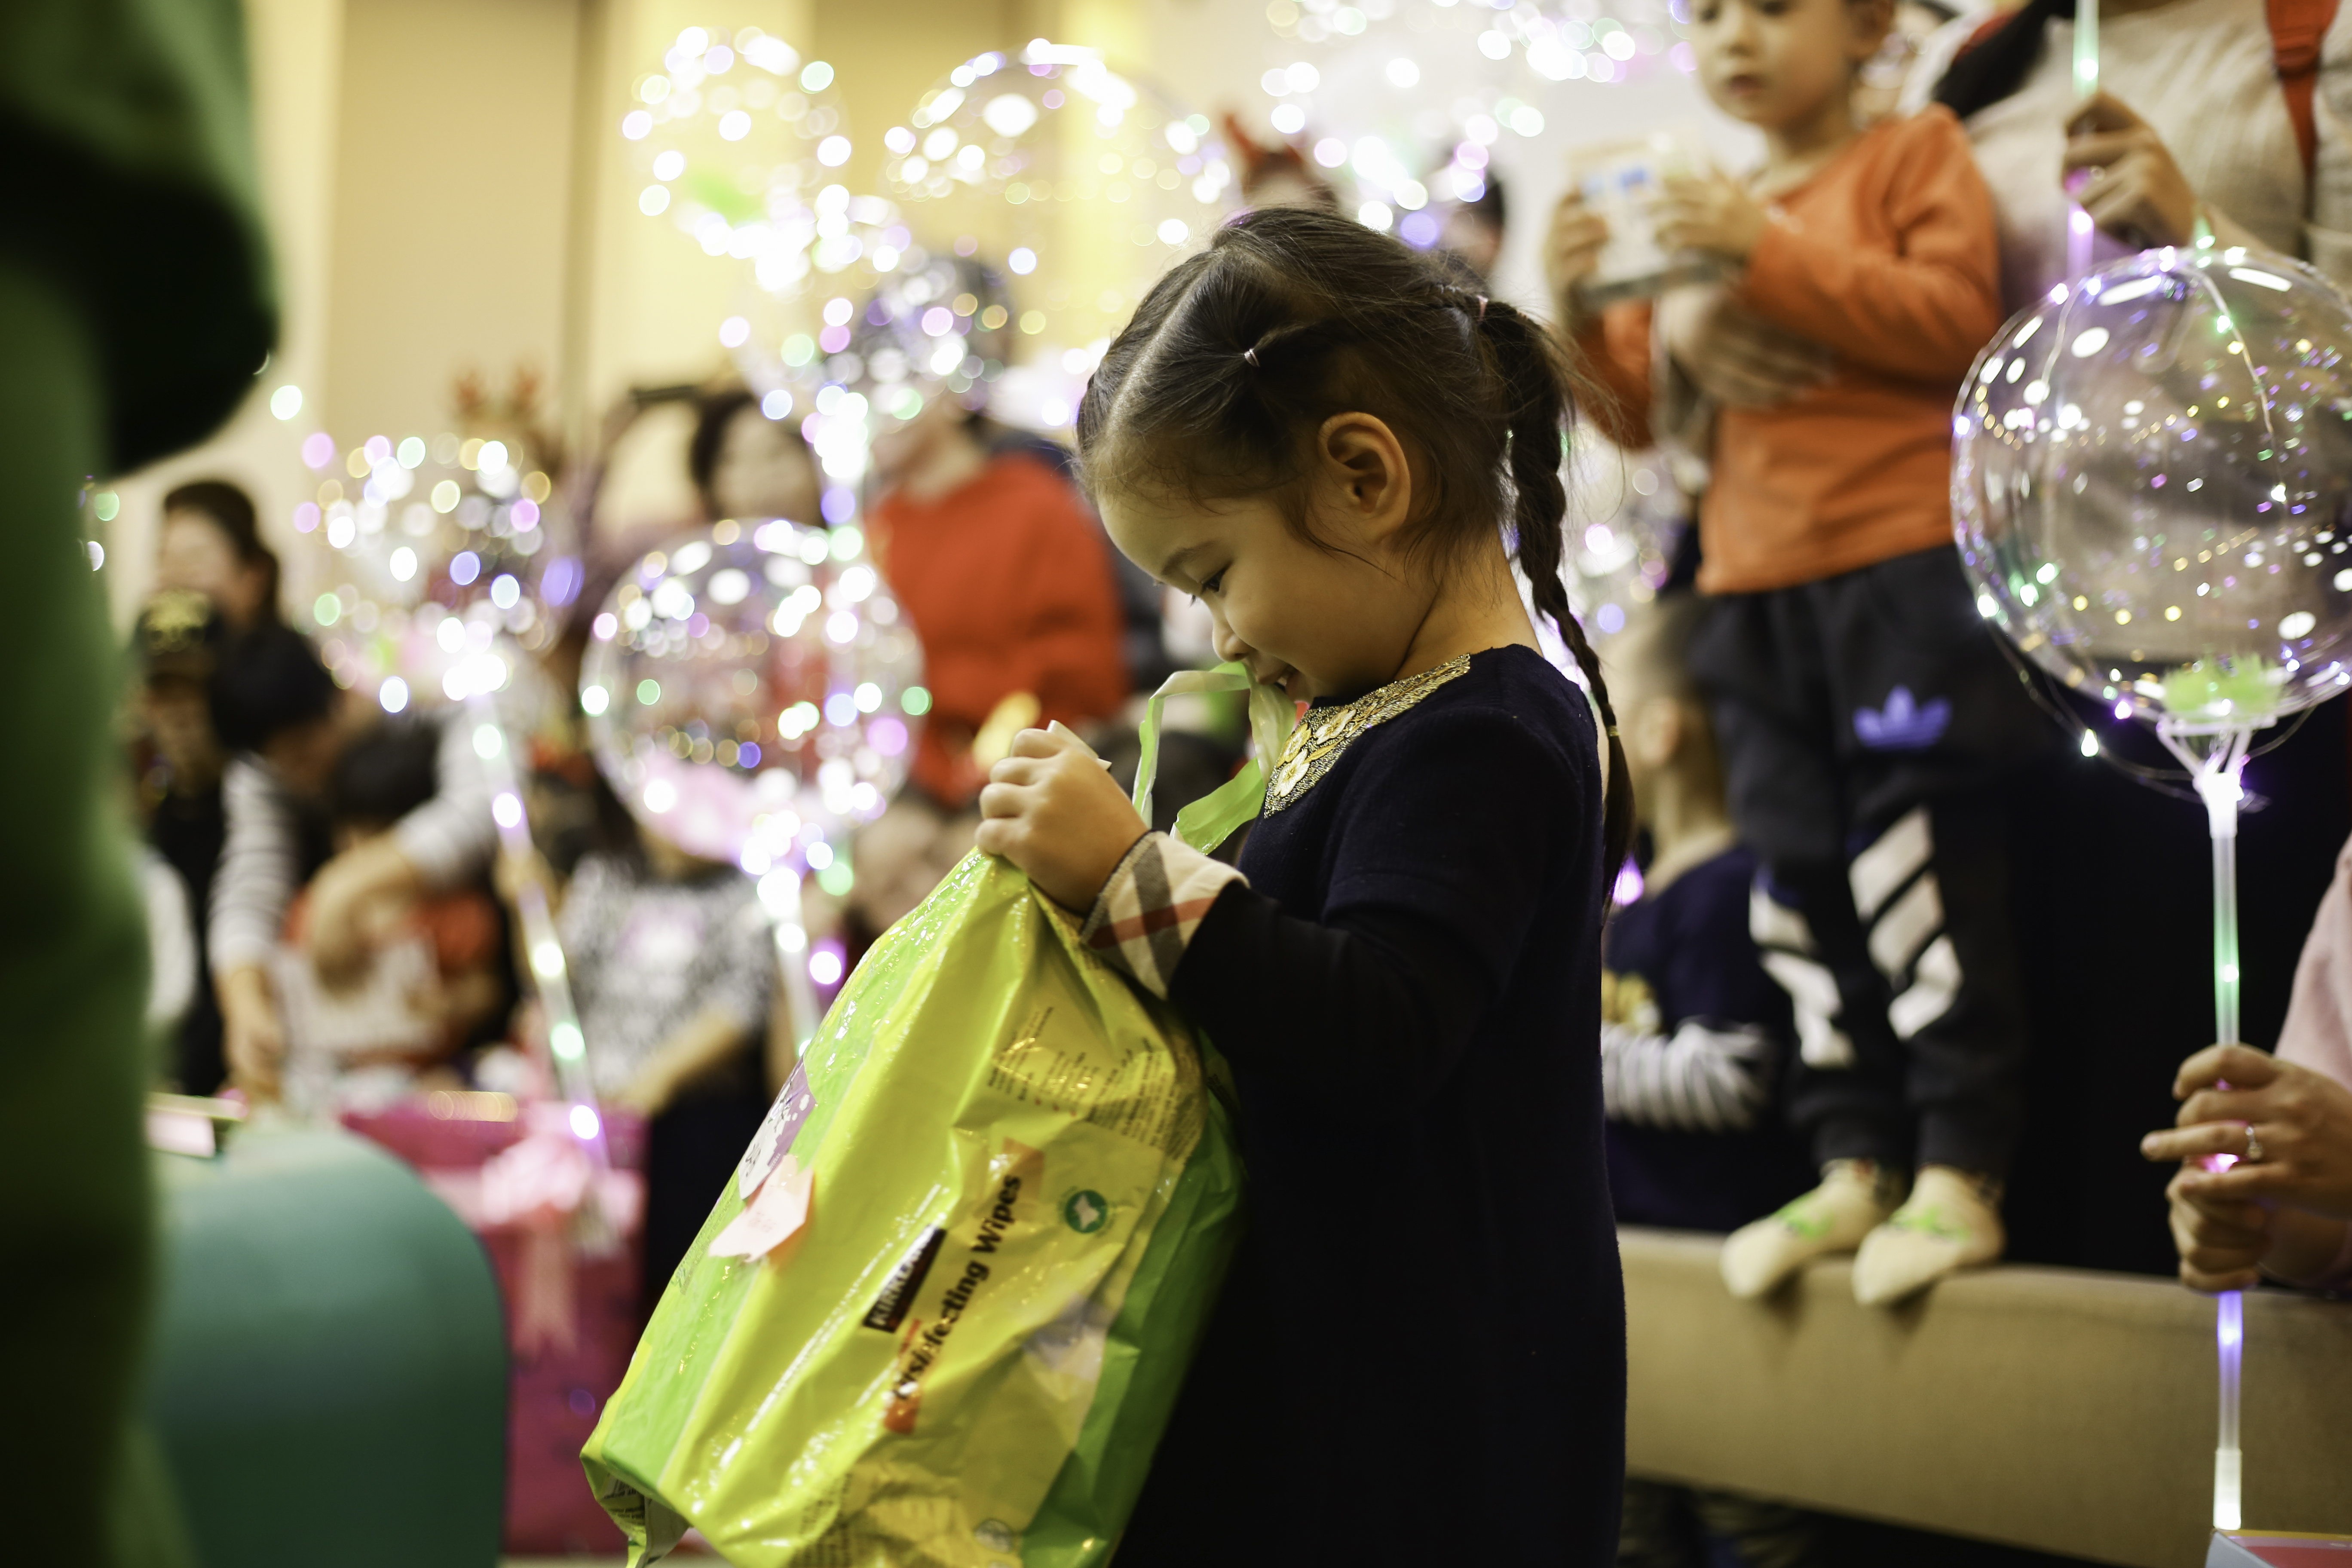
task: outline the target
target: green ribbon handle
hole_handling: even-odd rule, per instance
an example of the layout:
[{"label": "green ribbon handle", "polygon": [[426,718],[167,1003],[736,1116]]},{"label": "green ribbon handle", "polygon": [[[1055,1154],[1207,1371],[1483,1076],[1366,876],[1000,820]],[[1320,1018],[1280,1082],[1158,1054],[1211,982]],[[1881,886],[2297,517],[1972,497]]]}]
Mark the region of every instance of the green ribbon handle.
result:
[{"label": "green ribbon handle", "polygon": [[1230,662],[1207,670],[1180,672],[1171,677],[1148,701],[1139,737],[1139,757],[1132,802],[1148,825],[1152,819],[1152,795],[1158,769],[1160,739],[1166,700],[1174,695],[1237,691],[1247,692],[1255,754],[1224,784],[1179,811],[1173,835],[1185,845],[1208,854],[1261,813],[1273,766],[1281,755],[1297,719],[1296,705],[1277,688],[1253,680],[1244,665]]}]

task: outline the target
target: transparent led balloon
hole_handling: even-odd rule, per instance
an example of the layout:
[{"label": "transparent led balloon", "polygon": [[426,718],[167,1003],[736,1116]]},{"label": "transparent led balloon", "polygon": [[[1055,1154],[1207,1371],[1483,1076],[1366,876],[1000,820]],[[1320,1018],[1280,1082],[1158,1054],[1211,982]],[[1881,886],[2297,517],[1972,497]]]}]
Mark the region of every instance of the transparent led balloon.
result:
[{"label": "transparent led balloon", "polygon": [[847,830],[877,816],[906,775],[920,716],[929,710],[916,637],[881,582],[858,529],[817,529],[775,519],[757,523],[725,521],[643,558],[594,619],[580,693],[598,760],[608,780],[640,822],[688,852],[762,874],[774,868],[815,872],[829,888],[845,868]]},{"label": "transparent led balloon", "polygon": [[1344,37],[1261,76],[1258,107],[1277,135],[1288,139],[1343,210],[1423,249],[1436,244],[1451,206],[1484,195],[1491,163],[1510,155],[1511,144],[1543,134],[1548,123],[1541,104],[1549,83],[1517,54],[1517,37],[1498,56],[1480,52],[1473,33],[1455,33],[1444,24],[1454,20],[1486,26],[1487,38],[1501,39],[1513,14],[1464,9],[1458,18],[1430,7],[1441,20],[1433,28],[1408,33],[1390,21],[1360,37]]},{"label": "transparent led balloon", "polygon": [[[532,383],[520,377],[513,397],[498,403],[462,384],[460,408],[478,434],[372,437],[346,455],[321,431],[305,440],[303,460],[322,479],[316,499],[297,509],[296,528],[323,547],[310,564],[323,589],[309,608],[321,655],[344,687],[368,693],[386,714],[437,707],[441,722],[464,727],[490,795],[490,815],[505,853],[520,858],[533,852],[523,777],[532,731],[563,725],[564,706],[531,656],[549,647],[582,584],[581,562],[554,479],[531,455]],[[511,899],[561,1095],[572,1102],[567,1124],[596,1164],[604,1162],[603,1129],[546,892],[528,879]],[[593,1202],[575,1219],[575,1235],[591,1248],[609,1245],[614,1231]]]},{"label": "transparent led balloon", "polygon": [[523,442],[442,435],[374,437],[345,455],[324,435],[312,436],[305,455],[328,477],[296,524],[325,547],[316,573],[321,588],[308,610],[324,658],[348,686],[373,694],[388,711],[506,689],[524,657],[548,645],[582,578],[567,516],[551,476],[533,460]]},{"label": "transparent led balloon", "polygon": [[2352,621],[2352,309],[2317,273],[2267,252],[2210,248],[2153,250],[2095,271],[2011,321],[1979,359],[1956,406],[1953,490],[1960,547],[1983,612],[2036,662],[2071,688],[2150,721],[2172,736],[2257,729],[2352,685],[2345,662]]},{"label": "transparent led balloon", "polygon": [[[830,63],[806,59],[784,40],[756,28],[688,27],[662,58],[663,70],[640,78],[633,89],[639,102],[622,117],[621,131],[646,185],[638,192],[638,208],[691,235],[707,253],[750,262],[748,285],[718,327],[718,336],[772,417],[803,416],[822,374],[817,367],[837,322],[880,279],[918,251],[891,201],[851,191],[836,174],[854,151]],[[814,293],[824,301],[822,322],[804,299]]]},{"label": "transparent led balloon", "polygon": [[[887,185],[917,235],[934,251],[984,244],[1008,273],[1020,305],[1014,325],[1038,358],[1052,366],[1117,331],[1148,287],[1175,259],[1199,246],[1233,209],[1239,195],[1230,160],[1204,117],[1186,114],[1148,87],[1108,67],[1094,50],[1040,41],[1013,56],[992,51],[964,63],[922,98],[907,123],[886,133]],[[1070,363],[1074,383],[1092,367]]]},{"label": "transparent led balloon", "polygon": [[[825,360],[845,347],[863,302],[872,290],[904,269],[923,268],[929,258],[913,240],[895,205],[880,197],[853,194],[837,183],[817,191],[805,234],[794,230],[790,265],[759,268],[760,288],[747,292],[719,332],[750,388],[761,395],[772,417],[804,417],[825,378]],[[848,483],[859,476],[853,472],[835,476]]]},{"label": "transparent led balloon", "polygon": [[[840,438],[835,427],[854,425],[857,441],[870,440],[870,430],[915,419],[935,398],[988,399],[1014,356],[1013,301],[1002,274],[976,259],[933,254],[902,268],[874,289],[856,315],[847,346],[824,363],[827,389],[818,393],[820,417],[813,432],[822,458],[830,458],[829,442]],[[1067,408],[1060,406],[1040,417],[1020,418],[1018,410],[997,409],[998,416],[1023,425],[1067,423]]]},{"label": "transparent led balloon", "polygon": [[[1467,6],[1450,0],[1383,0],[1359,7],[1328,0],[1275,0],[1265,14],[1280,45],[1260,79],[1264,121],[1310,157],[1349,212],[1423,248],[1437,243],[1450,203],[1477,200],[1495,159],[1507,163],[1519,142],[1544,135],[1548,121],[1581,125],[1606,105],[1590,95],[1600,87],[1691,72],[1696,63],[1684,35],[1690,13],[1681,0],[1619,0],[1607,6],[1517,0]],[[1607,138],[1609,130],[1588,126],[1577,139]]]},{"label": "transparent led balloon", "polygon": [[1265,15],[1276,37],[1323,47],[1325,58],[1352,51],[1379,51],[1384,59],[1401,55],[1423,66],[1458,55],[1496,68],[1517,64],[1543,84],[1574,81],[1622,82],[1667,66],[1687,73],[1695,63],[1688,48],[1676,43],[1687,30],[1689,9],[1683,0],[1618,0],[1605,7],[1582,0],[1544,5],[1533,0],[1503,0],[1494,5],[1463,5],[1456,0],[1375,0],[1354,5],[1339,0],[1272,0]]},{"label": "transparent led balloon", "polygon": [[[739,368],[770,417],[794,419],[826,480],[825,518],[845,523],[856,514],[857,487],[867,472],[877,405],[904,406],[898,394],[911,378],[930,389],[929,365],[937,353],[877,351],[876,333],[889,337],[908,308],[917,312],[906,330],[921,340],[920,317],[929,304],[951,304],[958,291],[944,283],[962,263],[916,246],[890,204],[873,197],[850,197],[835,186],[819,198],[829,205],[837,194],[845,222],[836,247],[819,246],[822,263],[795,291],[823,291],[814,334],[783,324],[813,313],[793,290],[764,298],[749,318],[727,324],[743,330],[740,342],[730,343]],[[959,350],[950,360],[964,390],[986,368],[975,361],[970,376],[960,374],[966,354]],[[985,313],[997,329],[1007,323],[1001,307],[991,312],[966,310],[959,324],[970,332],[975,313]],[[861,212],[890,226],[877,229],[856,217]],[[1004,368],[1001,359],[986,372],[992,378]]]},{"label": "transparent led balloon", "polygon": [[1420,248],[1469,247],[1448,231],[1461,207],[1484,198],[1497,172],[1508,180],[1537,141],[1566,130],[1580,148],[1611,144],[1654,126],[1655,110],[1610,101],[1605,95],[1631,82],[1650,98],[1695,69],[1685,0],[1614,0],[1609,5],[1510,0],[1471,5],[1454,0],[1384,0],[1359,6],[1330,0],[1276,0],[1265,14],[1279,43],[1267,51],[1257,96],[1236,117],[1248,126],[1267,125],[1296,150],[1342,210]]},{"label": "transparent led balloon", "polygon": [[641,179],[637,208],[689,234],[708,254],[751,260],[763,289],[786,289],[809,270],[821,215],[817,198],[853,152],[829,63],[805,59],[785,40],[751,26],[737,30],[696,26],[683,29],[656,70],[638,79],[620,128]]}]

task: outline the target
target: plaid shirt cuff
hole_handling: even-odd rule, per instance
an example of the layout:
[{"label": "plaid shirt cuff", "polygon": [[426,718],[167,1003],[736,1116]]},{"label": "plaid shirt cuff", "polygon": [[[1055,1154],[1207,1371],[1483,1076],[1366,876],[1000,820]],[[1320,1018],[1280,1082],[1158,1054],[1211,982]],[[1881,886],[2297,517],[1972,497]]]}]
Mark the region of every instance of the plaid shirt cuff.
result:
[{"label": "plaid shirt cuff", "polygon": [[1087,947],[1114,963],[1155,994],[1166,998],[1174,973],[1199,923],[1227,883],[1247,881],[1239,871],[1159,831],[1138,839],[1107,882],[1079,932]]}]

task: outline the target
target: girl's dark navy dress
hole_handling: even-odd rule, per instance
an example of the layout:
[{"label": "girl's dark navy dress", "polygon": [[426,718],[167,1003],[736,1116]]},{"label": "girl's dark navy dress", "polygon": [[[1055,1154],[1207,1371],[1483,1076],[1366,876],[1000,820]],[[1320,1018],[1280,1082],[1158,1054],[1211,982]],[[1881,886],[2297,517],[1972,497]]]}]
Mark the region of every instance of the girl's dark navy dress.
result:
[{"label": "girl's dark navy dress", "polygon": [[[1302,791],[1276,791],[1240,861],[1248,879],[1220,892],[1175,970],[1171,995],[1231,1062],[1250,1187],[1248,1230],[1225,1292],[1117,1561],[1136,1564],[1611,1564],[1615,1557],[1625,1380],[1622,1289],[1606,1179],[1598,1039],[1603,891],[1601,770],[1586,697],[1533,651],[1511,647],[1482,653],[1352,737]],[[1358,700],[1369,716],[1391,708],[1402,682]]]}]

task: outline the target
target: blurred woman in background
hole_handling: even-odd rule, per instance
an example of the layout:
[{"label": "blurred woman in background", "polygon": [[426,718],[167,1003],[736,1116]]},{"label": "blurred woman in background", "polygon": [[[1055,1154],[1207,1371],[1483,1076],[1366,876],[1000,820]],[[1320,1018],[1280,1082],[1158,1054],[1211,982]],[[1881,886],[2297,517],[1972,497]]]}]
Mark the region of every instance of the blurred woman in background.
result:
[{"label": "blurred woman in background", "polygon": [[768,417],[754,394],[737,386],[703,398],[688,451],[688,470],[708,520],[781,517],[807,525],[820,525],[821,480],[814,457],[793,421]]},{"label": "blurred woman in background", "polygon": [[200,594],[216,608],[231,632],[241,633],[279,621],[280,562],[260,539],[254,502],[239,487],[215,479],[179,485],[165,496],[157,548],[154,586],[158,590],[185,589]]}]

